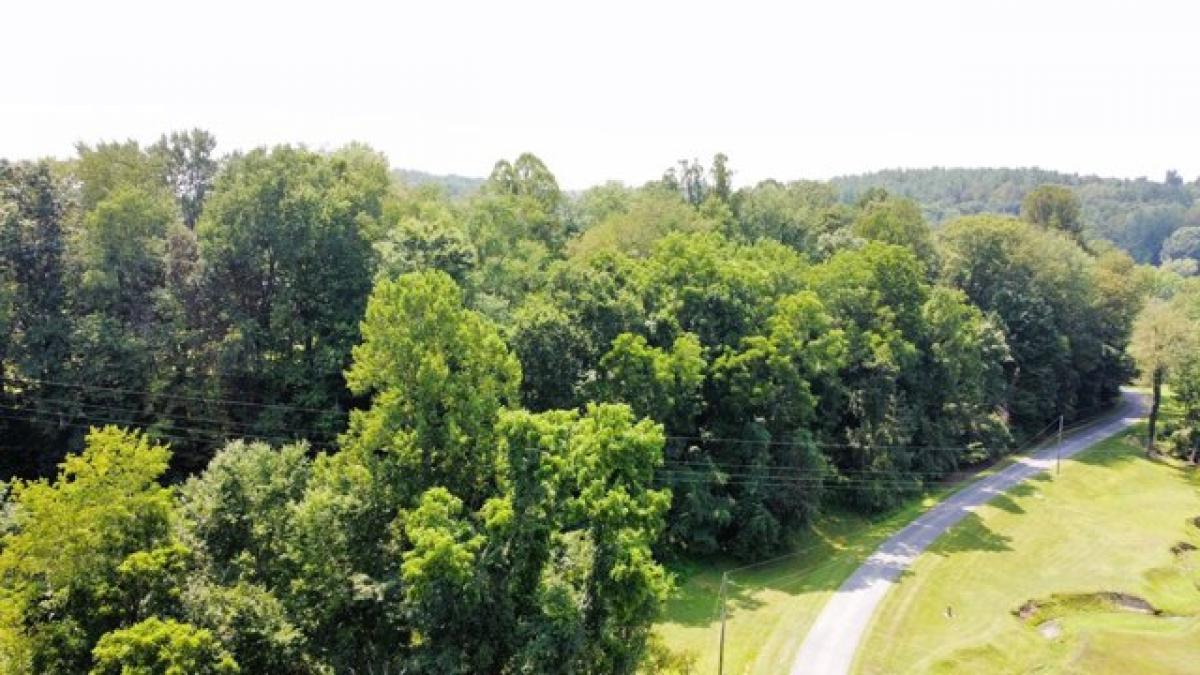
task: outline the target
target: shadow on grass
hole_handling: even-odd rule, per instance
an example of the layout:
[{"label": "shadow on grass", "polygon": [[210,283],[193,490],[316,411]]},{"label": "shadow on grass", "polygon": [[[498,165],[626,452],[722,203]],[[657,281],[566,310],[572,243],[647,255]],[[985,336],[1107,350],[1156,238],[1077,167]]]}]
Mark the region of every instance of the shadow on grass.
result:
[{"label": "shadow on grass", "polygon": [[937,539],[928,550],[933,553],[943,555],[974,551],[998,552],[1011,550],[1010,544],[1011,538],[996,532],[987,527],[978,515],[971,513],[964,517],[961,521],[945,534]]},{"label": "shadow on grass", "polygon": [[680,582],[674,596],[668,600],[663,616],[664,620],[686,626],[707,627],[719,622],[719,601],[722,573],[729,572],[726,591],[727,609],[731,618],[741,611],[752,611],[766,604],[759,594],[766,592],[782,593],[792,596],[836,590],[856,568],[860,566],[888,536],[911,518],[913,505],[876,517],[838,511],[826,513],[815,526],[805,529],[793,538],[790,554],[782,554],[779,560],[746,563],[722,556],[677,561],[669,566]]},{"label": "shadow on grass", "polygon": [[[992,498],[987,504],[1014,514],[1022,514],[1026,511],[1014,500],[1009,496],[1016,491],[1011,489],[1008,493],[1001,493]],[[1034,492],[1030,488],[1028,492]]]}]

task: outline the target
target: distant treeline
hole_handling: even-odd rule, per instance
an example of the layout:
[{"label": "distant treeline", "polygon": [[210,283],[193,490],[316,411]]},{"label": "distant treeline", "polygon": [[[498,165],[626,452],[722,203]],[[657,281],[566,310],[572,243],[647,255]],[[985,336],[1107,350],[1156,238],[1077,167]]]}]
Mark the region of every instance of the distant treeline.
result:
[{"label": "distant treeline", "polygon": [[[1200,227],[1200,182],[1186,183],[1175,171],[1169,171],[1162,182],[1141,178],[1133,180],[1083,176],[1033,168],[1007,169],[973,169],[933,168],[929,169],[899,169],[835,178],[831,182],[847,201],[854,201],[869,188],[876,187],[919,201],[928,220],[935,226],[959,216],[981,213],[1019,214],[1022,199],[1034,188],[1047,184],[1067,186],[1080,198],[1087,237],[1111,241],[1130,253],[1139,262],[1156,264],[1161,262],[1164,242],[1178,229]],[[1188,258],[1200,255],[1199,247]]]},{"label": "distant treeline", "polygon": [[[892,194],[917,200],[927,221],[935,227],[958,216],[988,213],[1019,215],[1022,199],[1039,185],[1061,185],[1069,188],[1080,198],[1086,237],[1105,239],[1128,251],[1138,262],[1157,264],[1174,260],[1194,260],[1200,257],[1200,182],[1187,183],[1175,172],[1169,171],[1162,182],[1143,178],[1133,180],[1078,175],[1034,168],[965,169],[961,168],[929,168],[888,170],[834,178],[830,181],[843,201],[854,203],[870,188],[882,188]],[[437,175],[411,170],[396,170],[397,178],[412,185],[436,184],[442,186],[451,197],[466,197],[486,183],[484,179],[450,175]],[[1180,228],[1190,228],[1170,245],[1166,241]],[[1179,270],[1191,274],[1193,265],[1185,264]]]}]

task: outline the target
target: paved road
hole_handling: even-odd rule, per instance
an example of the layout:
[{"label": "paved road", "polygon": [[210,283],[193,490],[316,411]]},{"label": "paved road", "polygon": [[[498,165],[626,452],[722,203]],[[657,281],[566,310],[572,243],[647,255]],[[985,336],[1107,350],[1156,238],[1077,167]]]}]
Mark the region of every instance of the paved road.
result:
[{"label": "paved road", "polygon": [[[825,606],[808,633],[793,663],[791,675],[844,675],[850,672],[856,652],[877,607],[903,570],[907,569],[924,550],[942,534],[976,508],[1003,492],[1054,466],[1057,449],[1051,446],[961,490],[915,520],[883,543],[838,589]],[[1061,450],[1062,457],[1069,457],[1135,423],[1143,415],[1144,401],[1140,395],[1126,392],[1118,409],[1101,420],[1064,438]]]}]

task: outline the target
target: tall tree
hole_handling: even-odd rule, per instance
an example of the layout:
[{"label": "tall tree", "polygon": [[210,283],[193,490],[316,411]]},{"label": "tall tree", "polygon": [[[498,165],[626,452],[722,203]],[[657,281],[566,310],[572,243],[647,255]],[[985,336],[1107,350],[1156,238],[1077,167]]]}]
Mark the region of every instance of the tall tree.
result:
[{"label": "tall tree", "polygon": [[1142,311],[1134,326],[1130,349],[1142,372],[1152,386],[1152,403],[1148,421],[1147,452],[1152,455],[1155,451],[1156,434],[1161,402],[1162,387],[1171,371],[1180,364],[1189,353],[1196,348],[1197,326],[1177,307],[1161,301],[1150,301]]},{"label": "tall tree", "polygon": [[713,183],[713,193],[721,202],[729,203],[733,195],[732,186],[732,177],[733,173],[728,166],[728,157],[723,153],[719,153],[714,156],[711,171]]},{"label": "tall tree", "polygon": [[1041,226],[1066,232],[1077,239],[1081,237],[1083,227],[1080,201],[1073,191],[1066,187],[1055,185],[1042,185],[1031,191],[1026,195],[1021,204],[1021,215],[1023,219]]},{"label": "tall tree", "polygon": [[929,268],[931,274],[936,273],[937,267],[937,258],[930,230],[917,203],[907,199],[887,197],[881,200],[873,200],[865,203],[860,214],[852,226],[853,233],[859,237],[907,247]]},{"label": "tall tree", "polygon": [[299,148],[283,146],[271,150],[259,149],[231,160],[217,181],[197,228],[203,275],[204,310],[200,316],[210,352],[203,368],[213,374],[204,396],[248,402],[200,412],[196,417],[225,417],[227,427],[240,433],[274,438],[311,435],[315,440],[327,442],[342,425],[346,400],[342,372],[347,365],[374,274],[374,256],[364,231],[380,216],[386,183],[364,179],[360,172],[378,170],[374,163],[363,167],[344,158],[325,156]]},{"label": "tall tree", "polygon": [[161,137],[159,141],[149,149],[149,153],[159,162],[164,182],[175,196],[185,225],[192,229],[199,220],[206,199],[212,188],[218,168],[218,163],[214,155],[217,139],[210,133],[199,128],[186,131],[178,131]]},{"label": "tall tree", "polygon": [[[47,162],[14,164],[0,159],[0,287],[7,304],[0,343],[0,404],[6,405],[4,426],[8,443],[22,443],[25,453],[4,452],[8,471],[25,475],[51,472],[61,455],[65,432],[71,432],[70,421],[58,409],[57,401],[73,394],[54,384],[69,361],[71,323],[68,311],[69,275],[67,257],[67,224],[69,201],[64,187]],[[54,450],[34,453],[33,447],[47,442]],[[13,390],[22,392],[21,398],[13,399]]]},{"label": "tall tree", "polygon": [[87,672],[92,662],[92,649],[103,635],[144,617],[148,577],[170,575],[168,562],[182,554],[173,543],[172,528],[174,513],[170,491],[157,483],[166,468],[169,451],[142,436],[110,427],[90,432],[83,454],[66,458],[55,481],[17,482],[11,500],[14,515],[0,549],[0,663],[6,672],[69,673]]},{"label": "tall tree", "polygon": [[494,442],[491,431],[502,408],[517,403],[521,373],[519,364],[506,347],[495,324],[463,306],[462,293],[446,274],[431,270],[379,282],[372,293],[362,325],[362,343],[353,349],[353,365],[347,372],[347,384],[354,393],[372,397],[371,409],[352,413],[345,443],[359,452],[394,452],[405,469],[417,476],[416,485],[446,487],[476,509],[489,489]]}]

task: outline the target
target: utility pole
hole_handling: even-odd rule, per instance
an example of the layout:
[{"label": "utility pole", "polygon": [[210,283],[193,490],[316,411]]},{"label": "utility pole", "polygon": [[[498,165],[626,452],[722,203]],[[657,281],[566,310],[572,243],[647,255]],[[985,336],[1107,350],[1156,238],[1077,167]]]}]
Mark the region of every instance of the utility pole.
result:
[{"label": "utility pole", "polygon": [[728,579],[728,572],[723,572],[719,593],[721,626],[720,631],[718,675],[723,675],[723,667],[726,615],[726,591]]},{"label": "utility pole", "polygon": [[1056,457],[1056,475],[1061,474],[1061,458],[1062,444],[1063,430],[1064,416],[1060,415],[1058,427],[1058,433]]}]

